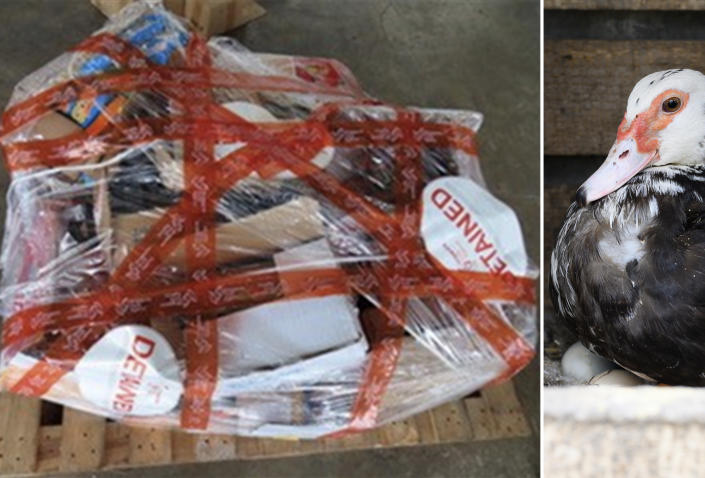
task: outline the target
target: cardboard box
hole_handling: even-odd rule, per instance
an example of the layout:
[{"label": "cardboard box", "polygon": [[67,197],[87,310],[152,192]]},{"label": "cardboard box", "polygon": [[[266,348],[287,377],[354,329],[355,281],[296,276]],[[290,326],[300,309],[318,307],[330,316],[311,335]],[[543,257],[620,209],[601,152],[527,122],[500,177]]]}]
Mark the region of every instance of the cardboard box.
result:
[{"label": "cardboard box", "polygon": [[265,14],[266,10],[253,0],[186,0],[185,7],[185,15],[193,24],[198,32],[207,37],[234,29]]},{"label": "cardboard box", "polygon": [[[266,10],[253,0],[163,0],[164,6],[170,11],[191,21],[197,31],[205,36],[210,36],[223,33],[238,27],[265,14]],[[92,4],[108,17],[116,14],[123,8],[135,0],[91,0]]]},{"label": "cardboard box", "polygon": [[[135,0],[91,0],[91,3],[104,14],[109,17],[114,15],[127,5]],[[162,0],[165,8],[178,15],[183,16],[185,9],[185,0]]]},{"label": "cardboard box", "polygon": [[109,17],[114,15],[117,13],[128,4],[134,0],[91,0],[91,3],[97,8],[105,15]]},{"label": "cardboard box", "polygon": [[37,121],[29,134],[34,138],[40,140],[51,140],[64,137],[81,131],[81,127],[73,121],[58,112],[51,111]]},{"label": "cardboard box", "polygon": [[[284,204],[243,218],[236,221],[219,224],[216,228],[216,263],[221,264],[236,261],[243,258],[266,255],[321,237],[325,231],[320,219],[319,203],[315,200],[304,196]],[[116,215],[112,216],[112,223],[115,246],[114,262],[117,267],[134,246],[141,241],[144,236],[163,213],[164,209],[155,209],[137,213]],[[164,263],[181,268],[185,265],[185,247],[181,243],[170,255]]]}]

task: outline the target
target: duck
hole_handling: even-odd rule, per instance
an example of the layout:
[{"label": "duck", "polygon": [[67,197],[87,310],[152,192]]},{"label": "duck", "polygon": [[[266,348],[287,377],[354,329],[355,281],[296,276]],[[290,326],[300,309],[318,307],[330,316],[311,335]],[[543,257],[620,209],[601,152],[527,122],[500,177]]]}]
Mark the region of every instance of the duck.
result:
[{"label": "duck", "polygon": [[617,131],[617,137],[601,166],[579,187],[566,215],[551,255],[549,290],[556,314],[589,350],[646,379],[669,385],[705,386],[705,74],[682,68],[651,73],[637,82],[627,100],[626,111]]}]

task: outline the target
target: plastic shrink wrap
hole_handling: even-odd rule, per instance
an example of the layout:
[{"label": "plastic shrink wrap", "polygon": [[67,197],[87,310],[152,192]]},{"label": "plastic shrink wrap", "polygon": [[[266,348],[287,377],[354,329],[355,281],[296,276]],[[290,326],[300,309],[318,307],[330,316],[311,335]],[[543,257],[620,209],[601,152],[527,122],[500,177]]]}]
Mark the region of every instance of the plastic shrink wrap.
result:
[{"label": "plastic shrink wrap", "polygon": [[528,261],[516,215],[484,188],[474,141],[483,117],[477,112],[397,107],[364,94],[349,69],[335,60],[254,53],[228,38],[201,39],[166,9],[137,2],[111,19],[102,30],[18,83],[3,117],[1,142],[11,179],[1,260],[3,333],[0,386],[13,392],[35,396],[129,423],[256,436],[316,437],[364,429],[405,417],[469,393],[489,383],[509,378],[531,359],[536,338],[535,299],[536,268]]}]

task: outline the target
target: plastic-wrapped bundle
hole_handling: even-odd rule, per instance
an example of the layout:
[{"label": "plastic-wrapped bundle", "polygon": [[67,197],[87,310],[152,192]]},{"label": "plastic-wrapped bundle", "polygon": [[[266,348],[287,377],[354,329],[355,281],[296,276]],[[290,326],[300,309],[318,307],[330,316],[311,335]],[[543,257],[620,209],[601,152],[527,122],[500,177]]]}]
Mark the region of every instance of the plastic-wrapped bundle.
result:
[{"label": "plastic-wrapped bundle", "polygon": [[484,189],[473,139],[483,117],[475,112],[396,107],[365,95],[348,69],[334,60],[252,53],[226,37],[204,40],[188,31],[180,20],[161,8],[135,3],[113,18],[101,31],[19,83],[3,118],[2,146],[11,176],[2,258],[3,343],[0,384],[13,392],[37,396],[125,422],[256,436],[314,437],[373,427],[434,406],[513,375],[531,359],[536,338],[534,294],[536,273],[525,252],[519,224],[513,212]]}]

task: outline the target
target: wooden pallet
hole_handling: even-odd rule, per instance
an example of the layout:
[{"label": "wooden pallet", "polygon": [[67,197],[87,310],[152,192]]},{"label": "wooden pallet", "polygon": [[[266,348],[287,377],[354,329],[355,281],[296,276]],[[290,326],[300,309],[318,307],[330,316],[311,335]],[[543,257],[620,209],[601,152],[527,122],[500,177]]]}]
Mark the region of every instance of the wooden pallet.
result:
[{"label": "wooden pallet", "polygon": [[0,475],[30,474],[49,475],[56,472],[93,471],[126,467],[301,455],[358,449],[411,446],[528,436],[532,433],[524,412],[516,396],[513,384],[509,382],[464,399],[449,403],[411,418],[364,433],[341,438],[306,441],[247,438],[223,435],[198,435],[159,429],[129,427],[64,407],[61,425],[44,425],[40,424],[41,400],[0,393]]}]

